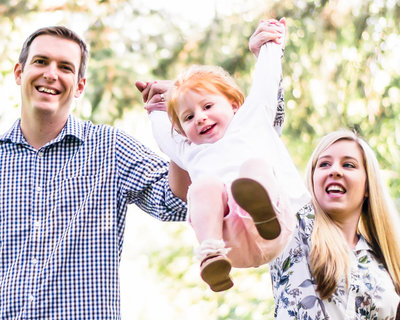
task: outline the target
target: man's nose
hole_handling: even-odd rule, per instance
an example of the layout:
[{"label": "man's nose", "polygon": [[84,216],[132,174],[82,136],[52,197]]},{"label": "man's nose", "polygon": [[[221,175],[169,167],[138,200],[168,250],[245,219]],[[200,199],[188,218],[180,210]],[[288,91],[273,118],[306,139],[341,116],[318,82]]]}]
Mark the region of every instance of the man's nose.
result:
[{"label": "man's nose", "polygon": [[57,70],[57,66],[55,63],[51,63],[45,68],[43,76],[46,80],[51,81],[57,80],[58,76]]}]

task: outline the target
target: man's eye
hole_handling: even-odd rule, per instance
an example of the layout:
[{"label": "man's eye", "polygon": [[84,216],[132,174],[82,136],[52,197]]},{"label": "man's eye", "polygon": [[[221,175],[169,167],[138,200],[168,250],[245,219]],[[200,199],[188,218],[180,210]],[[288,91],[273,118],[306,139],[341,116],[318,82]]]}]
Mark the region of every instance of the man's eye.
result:
[{"label": "man's eye", "polygon": [[63,65],[62,67],[61,65],[61,69],[72,72],[73,71],[72,67],[71,67],[67,65]]},{"label": "man's eye", "polygon": [[45,60],[43,59],[37,59],[33,61],[35,62],[33,63],[38,64],[45,64]]}]

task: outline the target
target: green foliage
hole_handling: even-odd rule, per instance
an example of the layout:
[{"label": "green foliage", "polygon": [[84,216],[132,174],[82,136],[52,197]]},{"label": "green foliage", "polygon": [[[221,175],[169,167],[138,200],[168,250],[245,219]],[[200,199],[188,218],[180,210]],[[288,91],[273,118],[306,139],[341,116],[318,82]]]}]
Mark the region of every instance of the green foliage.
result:
[{"label": "green foliage", "polygon": [[[248,39],[260,21],[269,17],[286,17],[289,33],[284,60],[284,84],[287,115],[283,138],[299,169],[304,170],[307,161],[319,138],[328,132],[343,127],[351,128],[361,133],[376,152],[392,195],[396,199],[400,199],[400,45],[399,25],[400,5],[398,1],[359,0],[355,1],[298,0],[260,1],[253,7],[245,1],[232,1],[232,9],[240,3],[241,8],[226,15],[221,9],[216,11],[208,26],[200,28],[196,22],[172,15],[164,9],[155,10],[145,0],[108,0],[62,1],[58,6],[42,0],[20,1],[0,0],[0,91],[3,96],[7,94],[14,65],[25,37],[34,30],[31,25],[37,25],[37,20],[68,25],[81,33],[90,45],[91,53],[87,75],[88,83],[84,97],[75,112],[78,116],[100,123],[114,124],[133,108],[142,108],[142,100],[134,85],[134,80],[172,79],[184,68],[191,64],[219,64],[232,74],[246,93],[249,88],[255,59],[248,49]],[[250,282],[253,286],[266,280],[266,268],[234,271],[235,287],[225,294],[211,294],[197,276],[196,262],[192,261],[192,245],[181,245],[182,230],[178,228],[170,235],[174,242],[149,252],[150,269],[158,275],[172,297],[180,297],[187,304],[203,306],[204,301],[210,309],[209,319],[261,319],[273,317],[273,299],[255,295],[242,284]],[[0,120],[10,111],[17,109],[18,99],[4,96]],[[190,292],[189,297],[183,296],[182,292]],[[195,272],[197,277],[187,277]]]}]

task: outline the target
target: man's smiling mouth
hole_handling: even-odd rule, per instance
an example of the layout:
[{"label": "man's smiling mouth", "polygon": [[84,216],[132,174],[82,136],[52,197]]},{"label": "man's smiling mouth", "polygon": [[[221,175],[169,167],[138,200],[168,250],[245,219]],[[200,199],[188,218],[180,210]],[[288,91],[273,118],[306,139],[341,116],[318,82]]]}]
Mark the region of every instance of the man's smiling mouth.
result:
[{"label": "man's smiling mouth", "polygon": [[60,92],[57,90],[41,86],[37,87],[38,88],[36,89],[40,92],[49,94],[54,95],[58,94]]}]

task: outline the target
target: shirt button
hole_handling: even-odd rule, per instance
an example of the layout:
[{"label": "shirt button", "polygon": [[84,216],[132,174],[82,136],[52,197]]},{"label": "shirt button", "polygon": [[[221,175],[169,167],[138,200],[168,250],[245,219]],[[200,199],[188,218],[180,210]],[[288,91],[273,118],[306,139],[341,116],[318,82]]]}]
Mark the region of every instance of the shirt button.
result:
[{"label": "shirt button", "polygon": [[39,193],[42,189],[42,187],[38,186],[37,185],[36,189]]},{"label": "shirt button", "polygon": [[35,228],[39,228],[41,225],[40,221],[34,221],[34,226]]},{"label": "shirt button", "polygon": [[43,151],[39,151],[38,153],[38,157],[40,157],[40,158],[44,156],[44,152]]},{"label": "shirt button", "polygon": [[31,293],[28,297],[28,301],[32,302],[34,299],[34,297]]},{"label": "shirt button", "polygon": [[38,259],[34,258],[32,259],[32,263],[36,265],[38,263]]}]

